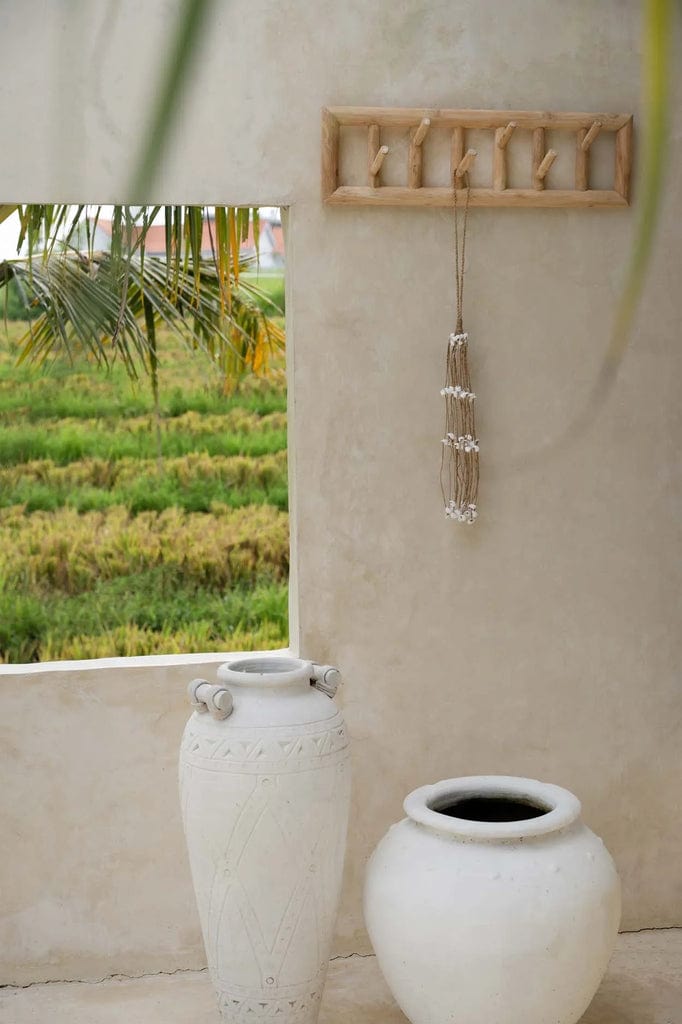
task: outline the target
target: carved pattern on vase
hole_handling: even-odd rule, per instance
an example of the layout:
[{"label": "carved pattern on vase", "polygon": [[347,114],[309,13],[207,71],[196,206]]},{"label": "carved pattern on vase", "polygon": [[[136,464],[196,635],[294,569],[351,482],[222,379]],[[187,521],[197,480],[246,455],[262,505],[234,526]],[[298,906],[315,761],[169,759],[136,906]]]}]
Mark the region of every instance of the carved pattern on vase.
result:
[{"label": "carved pattern on vase", "polygon": [[[328,720],[302,726],[231,729],[228,735],[213,737],[202,725],[188,724],[181,750],[181,799],[186,832],[202,837],[189,845],[199,911],[212,979],[218,992],[222,1018],[232,1024],[271,1019],[292,1024],[307,1024],[316,1020],[329,954],[344,852],[345,816],[339,813],[339,794],[348,792],[348,737],[339,713]],[[217,799],[224,811],[208,830],[197,829],[197,823]],[[273,872],[272,862],[263,859],[263,851],[269,851],[282,870]]]}]

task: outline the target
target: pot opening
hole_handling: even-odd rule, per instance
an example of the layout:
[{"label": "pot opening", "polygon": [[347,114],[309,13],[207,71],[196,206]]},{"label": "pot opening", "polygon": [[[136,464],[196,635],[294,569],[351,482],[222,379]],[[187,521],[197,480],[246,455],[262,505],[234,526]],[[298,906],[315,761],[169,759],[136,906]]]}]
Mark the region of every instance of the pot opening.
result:
[{"label": "pot opening", "polygon": [[435,812],[454,818],[477,822],[520,822],[540,817],[550,812],[553,808],[534,803],[528,798],[489,794],[491,795],[463,796],[454,800],[446,798],[441,804],[437,802],[430,808]]},{"label": "pot opening", "polygon": [[581,807],[578,799],[566,789],[532,779],[500,775],[492,776],[470,776],[448,779],[416,789],[405,798],[404,809],[411,820],[441,834],[455,836],[468,841],[508,841],[548,835],[568,827],[579,820]]},{"label": "pot opening", "polygon": [[287,658],[252,658],[238,661],[230,662],[228,666],[230,670],[245,673],[265,675],[288,673],[300,669],[301,663]]}]

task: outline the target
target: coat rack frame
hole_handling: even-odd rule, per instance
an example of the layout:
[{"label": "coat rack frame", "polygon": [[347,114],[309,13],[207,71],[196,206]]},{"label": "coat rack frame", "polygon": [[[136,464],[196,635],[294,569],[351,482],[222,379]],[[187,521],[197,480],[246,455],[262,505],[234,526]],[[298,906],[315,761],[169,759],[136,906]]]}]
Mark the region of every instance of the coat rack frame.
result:
[{"label": "coat rack frame", "polygon": [[[453,186],[422,186],[423,144],[431,128],[451,130],[450,182],[463,189],[464,175],[476,158],[476,150],[466,148],[466,130],[488,130],[494,132],[492,186],[471,188],[469,203],[473,207],[558,208],[623,208],[629,206],[633,142],[633,116],[626,114],[409,108],[341,107],[322,109],[322,195],[325,203],[331,205],[374,205],[436,207],[453,206]],[[340,146],[343,127],[365,127],[368,141],[367,186],[347,185],[339,182]],[[575,186],[572,190],[547,187],[547,175],[558,154],[544,145],[546,130],[566,131],[575,135]],[[408,129],[410,134],[406,187],[381,185],[381,167],[389,148],[381,143],[382,128]],[[615,133],[614,185],[612,189],[593,189],[589,187],[590,145],[601,131]],[[507,188],[507,146],[516,128],[531,131],[529,188]]]}]

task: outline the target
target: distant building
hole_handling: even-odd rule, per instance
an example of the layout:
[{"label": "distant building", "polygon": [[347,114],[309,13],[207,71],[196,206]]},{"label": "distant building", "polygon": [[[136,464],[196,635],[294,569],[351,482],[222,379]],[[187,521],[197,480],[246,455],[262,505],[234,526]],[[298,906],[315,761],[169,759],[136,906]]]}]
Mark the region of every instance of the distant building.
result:
[{"label": "distant building", "polygon": [[[269,271],[283,270],[285,262],[283,231],[280,218],[275,215],[261,215],[259,222],[259,242],[258,265],[259,269]],[[146,237],[145,250],[147,255],[162,257],[166,256],[165,235],[165,225],[155,224],[149,227]],[[112,225],[110,220],[98,219],[91,245],[94,251],[109,251],[111,244]],[[215,226],[213,220],[205,221],[203,225],[201,248],[201,258],[211,258],[215,247]],[[253,232],[253,222],[250,222],[248,238],[240,245],[240,256],[244,259],[254,259],[254,269],[257,252]],[[86,249],[88,244],[85,229],[81,228],[76,245],[81,249]]]}]

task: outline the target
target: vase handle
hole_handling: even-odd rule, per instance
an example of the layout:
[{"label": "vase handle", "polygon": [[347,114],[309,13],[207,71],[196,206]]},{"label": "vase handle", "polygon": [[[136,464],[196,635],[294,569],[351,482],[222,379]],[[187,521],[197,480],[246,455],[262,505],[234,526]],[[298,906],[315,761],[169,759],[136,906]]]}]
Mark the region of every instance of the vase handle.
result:
[{"label": "vase handle", "polygon": [[311,685],[329,697],[334,697],[342,681],[341,674],[338,668],[328,665],[323,665],[313,664],[313,675],[311,679]]},{"label": "vase handle", "polygon": [[233,699],[230,691],[223,686],[213,684],[202,678],[197,678],[188,684],[188,693],[191,705],[197,713],[203,713],[210,712],[215,719],[220,720],[228,719],[233,710]]}]

